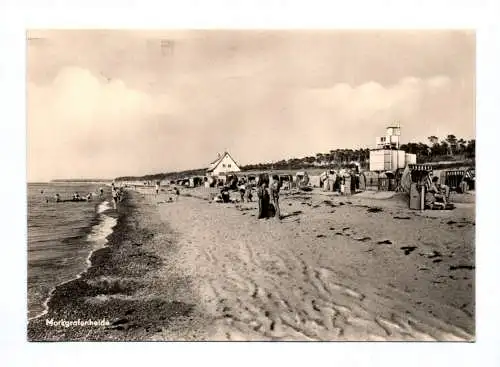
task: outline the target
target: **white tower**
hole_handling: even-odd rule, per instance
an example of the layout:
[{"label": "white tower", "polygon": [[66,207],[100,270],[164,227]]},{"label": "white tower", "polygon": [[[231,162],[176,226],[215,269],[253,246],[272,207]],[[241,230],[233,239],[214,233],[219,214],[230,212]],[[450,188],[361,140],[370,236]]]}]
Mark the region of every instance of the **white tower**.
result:
[{"label": "white tower", "polygon": [[386,136],[382,137],[376,137],[376,145],[377,149],[399,149],[400,143],[401,128],[399,123],[394,123],[386,128]]}]

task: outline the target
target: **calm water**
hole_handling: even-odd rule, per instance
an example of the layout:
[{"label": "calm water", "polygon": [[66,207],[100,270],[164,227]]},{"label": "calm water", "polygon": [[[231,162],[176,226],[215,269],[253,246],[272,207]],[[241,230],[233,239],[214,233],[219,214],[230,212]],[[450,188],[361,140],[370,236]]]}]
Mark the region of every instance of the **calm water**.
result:
[{"label": "calm water", "polygon": [[[28,318],[38,316],[45,311],[44,303],[55,286],[75,278],[89,266],[88,258],[92,251],[104,245],[106,236],[111,233],[112,227],[116,224],[116,220],[106,214],[106,210],[110,208],[109,204],[110,198],[109,190],[102,185],[76,184],[54,184],[28,184]],[[92,192],[93,196],[92,202],[55,202],[55,194],[59,193],[61,200],[70,199],[75,191],[82,196]],[[101,186],[104,190],[104,198],[99,198],[98,191]]]}]

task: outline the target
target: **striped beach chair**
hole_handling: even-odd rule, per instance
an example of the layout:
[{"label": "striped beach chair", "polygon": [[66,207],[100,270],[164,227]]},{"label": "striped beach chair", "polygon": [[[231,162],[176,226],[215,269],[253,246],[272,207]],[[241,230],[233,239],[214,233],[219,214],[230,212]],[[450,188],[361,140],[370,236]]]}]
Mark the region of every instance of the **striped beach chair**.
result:
[{"label": "striped beach chair", "polygon": [[451,171],[446,171],[445,176],[445,185],[447,185],[450,189],[456,191],[458,187],[459,188],[461,184],[464,179],[466,172],[465,170],[449,170]]},{"label": "striped beach chair", "polygon": [[423,164],[409,164],[408,167],[410,171],[411,179],[412,183],[417,183],[423,185],[427,188],[429,188],[432,182],[431,178],[433,171],[432,166]]}]

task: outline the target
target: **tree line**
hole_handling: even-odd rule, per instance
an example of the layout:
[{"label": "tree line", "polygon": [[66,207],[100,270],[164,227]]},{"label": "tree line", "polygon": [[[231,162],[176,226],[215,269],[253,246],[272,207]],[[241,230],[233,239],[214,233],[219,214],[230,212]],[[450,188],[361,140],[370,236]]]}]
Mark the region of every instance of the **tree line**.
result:
[{"label": "tree line", "polygon": [[176,172],[161,173],[144,175],[145,176],[128,176],[118,177],[114,179],[117,181],[136,181],[153,182],[167,180],[174,180],[181,179],[185,177],[194,176],[204,176],[206,172],[206,168],[202,168],[198,169],[195,169]]},{"label": "tree line", "polygon": [[470,140],[458,139],[455,135],[451,134],[446,136],[446,138],[440,140],[437,136],[428,136],[428,144],[420,143],[410,143],[401,145],[401,149],[407,151],[405,152],[416,154],[418,161],[424,163],[442,160],[474,159],[475,159],[475,139]]},{"label": "tree line", "polygon": [[[254,170],[296,170],[317,167],[322,167],[334,169],[348,166],[355,162],[363,169],[369,169],[370,148],[361,148],[359,149],[339,149],[331,150],[326,153],[319,153],[301,158],[293,158],[274,162],[251,164],[240,166],[243,171]],[[425,163],[441,161],[448,161],[471,160],[475,160],[475,139],[467,140],[459,138],[452,134],[448,134],[445,138],[440,139],[435,136],[429,136],[427,143],[417,142],[411,142],[401,145],[400,149],[412,154],[416,154],[418,163]],[[206,168],[190,170],[176,172],[153,174],[137,177],[119,177],[115,179],[129,181],[137,180],[150,181],[173,180],[179,179],[188,176],[200,176],[205,174]]]}]

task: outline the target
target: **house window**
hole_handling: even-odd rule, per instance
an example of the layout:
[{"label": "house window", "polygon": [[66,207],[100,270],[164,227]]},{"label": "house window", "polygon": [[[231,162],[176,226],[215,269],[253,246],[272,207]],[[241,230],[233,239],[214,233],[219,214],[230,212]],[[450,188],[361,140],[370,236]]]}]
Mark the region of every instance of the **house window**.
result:
[{"label": "house window", "polygon": [[222,167],[225,168],[227,166],[224,164],[222,164]]},{"label": "house window", "polygon": [[228,168],[231,168],[231,164],[228,164]]}]

